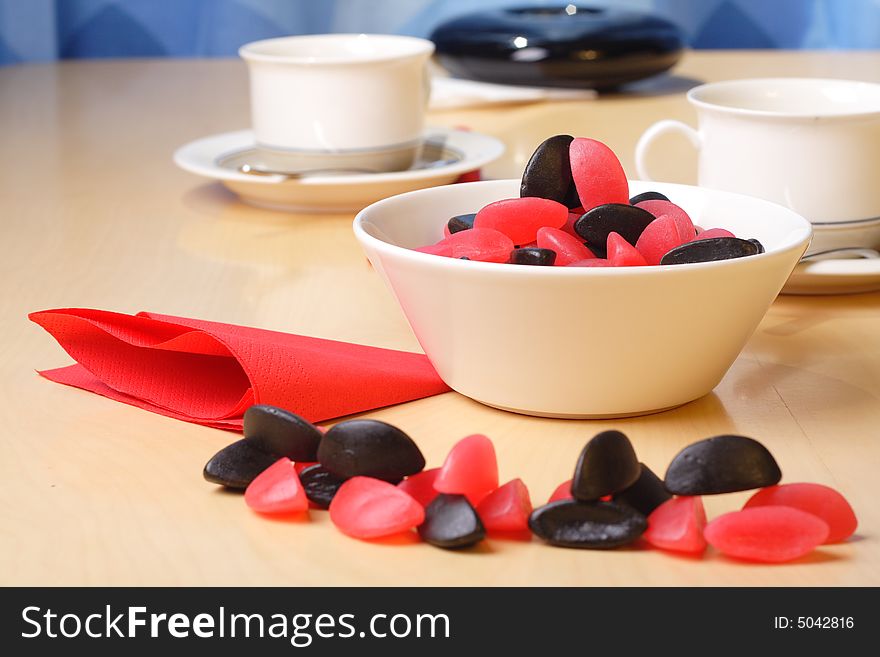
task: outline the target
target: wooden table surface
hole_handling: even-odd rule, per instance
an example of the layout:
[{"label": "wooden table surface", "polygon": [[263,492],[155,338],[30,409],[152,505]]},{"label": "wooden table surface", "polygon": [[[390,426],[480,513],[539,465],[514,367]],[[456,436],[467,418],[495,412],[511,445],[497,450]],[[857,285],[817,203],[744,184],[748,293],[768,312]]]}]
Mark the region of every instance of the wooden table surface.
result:
[{"label": "wooden table surface", "polygon": [[[238,61],[81,62],[0,68],[0,109],[4,165],[0,174],[0,305],[3,431],[0,435],[0,584],[507,585],[879,585],[880,569],[880,295],[779,298],[715,393],[673,411],[621,421],[579,421],[530,418],[498,411],[451,393],[367,414],[399,425],[417,440],[431,465],[439,465],[449,447],[466,433],[486,432],[496,443],[502,480],[523,477],[538,504],[569,474],[584,442],[598,431],[615,426],[629,433],[643,461],[660,473],[677,450],[694,440],[730,431],[760,438],[776,455],[787,481],[817,481],[835,486],[850,499],[861,521],[858,536],[846,544],[824,548],[799,562],[775,567],[736,563],[710,553],[700,561],[646,550],[590,551],[555,549],[541,543],[491,540],[473,552],[447,552],[422,544],[389,545],[358,542],[335,531],[325,513],[315,511],[310,522],[267,522],[249,511],[239,495],[228,494],[201,480],[202,465],[234,435],[169,419],[43,380],[33,370],[66,364],[70,360],[50,337],[26,319],[28,311],[77,305],[127,312],[149,310],[411,350],[419,348],[402,315],[363,257],[351,233],[351,216],[298,216],[247,207],[218,185],[178,170],[170,161],[174,148],[194,138],[247,126],[246,69]],[[553,133],[598,137],[613,147],[632,176],[634,142],[651,122],[666,117],[695,120],[682,93],[698,81],[777,75],[844,77],[880,81],[880,53],[701,52],[688,55],[665,83],[598,100],[434,113],[431,123],[468,126],[501,137],[509,147],[505,157],[485,172],[492,177],[518,176],[534,145]],[[685,145],[670,139],[662,164],[671,180],[692,181],[694,156]],[[710,516],[739,507],[746,493],[706,499]]]}]

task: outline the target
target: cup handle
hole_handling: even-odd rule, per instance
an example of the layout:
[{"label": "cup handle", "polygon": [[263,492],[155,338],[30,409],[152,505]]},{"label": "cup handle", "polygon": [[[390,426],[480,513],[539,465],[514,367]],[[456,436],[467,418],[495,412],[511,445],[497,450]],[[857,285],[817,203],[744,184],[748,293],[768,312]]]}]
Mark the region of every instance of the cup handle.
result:
[{"label": "cup handle", "polygon": [[680,121],[667,119],[655,123],[648,128],[640,138],[636,146],[635,157],[637,172],[641,180],[650,181],[655,180],[648,172],[646,163],[647,153],[655,139],[665,133],[676,132],[684,135],[698,151],[701,146],[701,139],[699,134],[695,129]]}]

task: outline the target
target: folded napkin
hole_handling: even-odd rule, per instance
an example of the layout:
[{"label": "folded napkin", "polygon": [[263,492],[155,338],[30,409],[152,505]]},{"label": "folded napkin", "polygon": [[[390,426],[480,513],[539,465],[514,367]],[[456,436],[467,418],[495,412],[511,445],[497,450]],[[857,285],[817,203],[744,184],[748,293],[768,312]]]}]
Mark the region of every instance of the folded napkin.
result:
[{"label": "folded napkin", "polygon": [[78,364],[39,373],[47,378],[174,418],[223,429],[241,430],[243,412],[254,403],[278,405],[316,422],[446,392],[447,388],[424,355],[233,325],[141,312],[135,316],[91,309],[58,309],[32,313],[28,317],[49,332]]}]

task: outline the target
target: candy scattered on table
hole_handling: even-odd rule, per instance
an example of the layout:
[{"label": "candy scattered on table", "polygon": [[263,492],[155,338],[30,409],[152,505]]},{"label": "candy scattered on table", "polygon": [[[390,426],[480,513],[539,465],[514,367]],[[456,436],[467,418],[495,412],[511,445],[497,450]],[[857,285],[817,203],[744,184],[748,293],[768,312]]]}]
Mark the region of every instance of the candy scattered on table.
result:
[{"label": "candy scattered on table", "polygon": [[677,495],[708,495],[728,493],[772,486],[780,481],[782,475],[777,462],[764,445],[751,438],[734,435],[721,435],[694,443],[685,448],[674,457],[667,470],[664,481],[668,491]]},{"label": "candy scattered on table", "polygon": [[299,475],[307,497],[316,507],[324,509],[328,508],[338,490],[346,480],[333,474],[320,464],[316,464],[302,470]]},{"label": "candy scattered on table", "polygon": [[[427,254],[466,260],[527,265],[593,267],[614,267],[685,264],[729,259],[764,253],[764,247],[755,239],[738,239],[731,231],[721,228],[697,229],[686,211],[660,192],[648,191],[629,198],[628,182],[618,158],[607,146],[593,139],[556,135],[540,143],[525,167],[520,188],[520,197],[493,202],[471,214],[458,215],[447,220],[441,241],[414,249]],[[554,256],[538,250],[550,250]]]},{"label": "candy scattered on table", "polygon": [[485,529],[475,509],[465,496],[457,494],[439,494],[428,506],[425,510],[424,522],[418,527],[418,532],[422,539],[435,546],[448,549],[458,549],[472,546],[484,539],[486,534]]},{"label": "candy scattered on table", "polygon": [[817,516],[794,508],[782,506],[759,506],[725,514],[714,519],[705,528],[704,535],[707,542],[723,554],[740,559],[772,563],[790,561],[806,555],[819,545],[825,542],[829,534],[828,524]]},{"label": "candy scattered on table", "polygon": [[422,524],[425,518],[425,510],[417,501],[396,486],[384,481],[368,477],[357,476],[348,480],[340,487],[329,506],[330,520],[344,533],[355,538],[368,539],[383,537],[410,530]]},{"label": "candy scattered on table", "polygon": [[594,502],[586,503],[575,500],[561,500],[544,505],[533,512],[529,520],[529,525],[534,534],[552,545],[563,547],[601,549],[614,548],[632,543],[645,531],[647,524],[645,517],[630,507],[612,502]]},{"label": "candy scattered on table", "polygon": [[792,507],[812,514],[824,520],[829,525],[829,534],[825,543],[837,543],[845,540],[854,534],[858,523],[854,511],[845,498],[838,492],[830,487],[814,483],[791,483],[764,488],[755,493],[746,503],[744,509],[763,506],[781,506]]},{"label": "candy scattered on table", "polygon": [[571,483],[571,493],[576,500],[588,502],[625,490],[637,481],[641,473],[641,468],[632,445],[626,435],[619,431],[611,430],[599,433],[586,444],[580,454]]},{"label": "candy scattered on table", "polygon": [[[779,484],[782,474],[774,457],[761,442],[744,436],[726,435],[701,440],[682,449],[671,461],[663,480],[638,459],[629,437],[617,430],[602,431],[587,442],[576,463],[573,480],[561,482],[544,505],[533,509],[527,485],[517,477],[500,486],[498,464],[493,441],[481,434],[468,435],[453,445],[441,466],[425,470],[425,459],[413,439],[391,424],[369,419],[342,421],[325,431],[282,409],[257,405],[246,413],[245,437],[218,451],[204,468],[206,480],[243,491],[246,504],[258,514],[307,518],[309,509],[329,509],[331,522],[343,533],[365,541],[405,532],[439,548],[464,549],[487,539],[514,538],[529,531],[551,546],[588,549],[608,549],[629,545],[700,556],[711,546],[719,553],[736,560],[776,563],[801,558],[822,544],[842,542],[854,534],[858,520],[846,499],[831,487],[813,483]],[[740,510],[720,515],[708,522],[701,496],[735,492],[760,488]],[[259,448],[296,452],[320,462],[294,460]]]},{"label": "candy scattered on table", "polygon": [[248,506],[255,511],[268,514],[278,514],[302,512],[308,509],[308,500],[293,463],[290,459],[283,457],[259,474],[250,484],[245,491],[245,501]]},{"label": "candy scattered on table", "polygon": [[707,522],[705,510],[700,497],[676,497],[668,500],[652,511],[648,517],[648,527],[643,536],[644,540],[653,546],[660,549],[691,554],[702,554],[708,545],[703,533]]},{"label": "candy scattered on table", "polygon": [[325,468],[340,478],[346,479],[356,476],[364,476],[385,480],[396,484],[406,476],[422,471],[425,466],[425,459],[415,442],[405,433],[392,425],[376,420],[359,419],[341,422],[331,427],[323,437],[317,452],[318,460]]},{"label": "candy scattered on table", "polygon": [[323,434],[313,425],[297,415],[273,406],[263,405],[253,405],[246,410],[243,417],[243,431],[245,438],[262,451],[285,457],[293,461],[316,461],[318,445]]}]

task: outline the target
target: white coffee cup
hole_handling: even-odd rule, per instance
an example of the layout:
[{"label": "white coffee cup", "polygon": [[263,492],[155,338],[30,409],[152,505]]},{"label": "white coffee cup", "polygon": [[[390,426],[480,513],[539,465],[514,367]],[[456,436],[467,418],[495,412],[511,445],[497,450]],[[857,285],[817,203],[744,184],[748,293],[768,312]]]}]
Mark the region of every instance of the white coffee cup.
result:
[{"label": "white coffee cup", "polygon": [[249,66],[252,125],[260,157],[268,167],[288,171],[312,168],[348,168],[384,171],[405,169],[411,164],[421,144],[430,84],[426,64],[434,49],[431,41],[407,36],[352,34],[327,34],[277,38],[249,43],[240,48],[239,53]]},{"label": "white coffee cup", "polygon": [[681,132],[698,150],[698,183],[702,186],[748,194],[783,204],[813,222],[816,232],[814,247],[825,224],[846,241],[864,241],[871,232],[863,230],[880,222],[880,85],[865,82],[829,79],[779,78],[734,80],[697,86],[686,95],[697,112],[699,126],[696,130],[678,121],[666,120],[653,124],[642,136],[636,147],[636,167],[641,179],[652,180],[645,160],[655,138],[667,132]]}]

